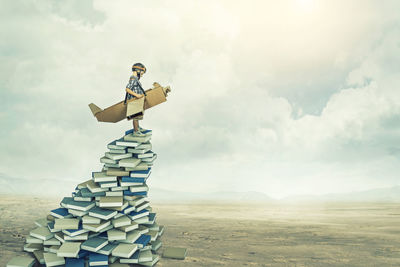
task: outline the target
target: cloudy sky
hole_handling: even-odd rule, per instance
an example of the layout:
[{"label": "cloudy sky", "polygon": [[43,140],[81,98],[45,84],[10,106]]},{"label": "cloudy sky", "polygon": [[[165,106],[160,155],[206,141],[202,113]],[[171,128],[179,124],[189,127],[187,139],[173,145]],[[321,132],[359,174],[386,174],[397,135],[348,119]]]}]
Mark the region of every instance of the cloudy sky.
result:
[{"label": "cloudy sky", "polygon": [[316,1],[311,0],[263,1],[66,1],[45,0],[9,1],[1,0],[0,47],[0,124],[0,174],[12,184],[18,179],[62,181],[74,185],[90,178],[91,172],[101,170],[99,159],[105,152],[107,143],[122,136],[124,131],[131,128],[131,122],[123,121],[116,124],[97,123],[87,105],[92,102],[104,108],[122,99],[132,63],[143,62],[148,70],[141,82],[148,89],[154,81],[171,86],[172,90],[167,102],[146,112],[142,127],[153,129],[153,149],[158,155],[150,182],[152,187],[189,192],[242,191],[259,191],[275,198],[301,194],[318,194],[347,192],[399,185],[400,143],[400,1]]}]

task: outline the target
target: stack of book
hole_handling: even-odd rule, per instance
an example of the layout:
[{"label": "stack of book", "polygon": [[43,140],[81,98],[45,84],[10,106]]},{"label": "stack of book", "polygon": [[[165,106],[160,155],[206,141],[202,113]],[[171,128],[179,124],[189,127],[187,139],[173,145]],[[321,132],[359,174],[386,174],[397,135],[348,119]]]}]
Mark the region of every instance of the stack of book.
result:
[{"label": "stack of book", "polygon": [[156,223],[156,215],[149,203],[147,180],[150,176],[153,163],[157,156],[152,150],[151,140],[152,130],[145,131],[145,136],[137,137],[132,135],[131,129],[123,137],[108,144],[108,150],[100,160],[104,165],[101,171],[92,172],[92,178],[79,184],[70,197],[63,197],[59,208],[53,209],[47,217],[36,221],[36,228],[30,231],[30,235],[26,239],[24,250],[32,253],[38,262],[47,266],[55,266],[64,265],[68,267],[101,266],[131,266],[131,264],[137,264],[145,266],[153,266],[159,259],[158,251],[162,245],[160,239],[165,227]]}]

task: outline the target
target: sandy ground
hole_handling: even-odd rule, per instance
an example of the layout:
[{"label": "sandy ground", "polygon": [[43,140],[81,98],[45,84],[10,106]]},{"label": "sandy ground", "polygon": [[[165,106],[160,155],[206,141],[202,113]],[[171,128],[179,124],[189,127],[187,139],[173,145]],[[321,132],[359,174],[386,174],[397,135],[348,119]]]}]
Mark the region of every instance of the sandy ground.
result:
[{"label": "sandy ground", "polygon": [[[165,226],[165,232],[162,238],[164,245],[187,247],[188,255],[184,261],[161,258],[157,266],[330,266],[400,266],[400,204],[354,203],[336,203],[289,205],[265,204],[213,204],[209,203],[197,204],[163,204],[153,203],[153,208],[157,215],[157,222]],[[14,255],[23,254],[22,249],[25,237],[34,226],[34,220],[46,216],[50,210],[58,207],[60,199],[42,199],[35,197],[14,197],[0,196],[0,266],[4,266]]]}]

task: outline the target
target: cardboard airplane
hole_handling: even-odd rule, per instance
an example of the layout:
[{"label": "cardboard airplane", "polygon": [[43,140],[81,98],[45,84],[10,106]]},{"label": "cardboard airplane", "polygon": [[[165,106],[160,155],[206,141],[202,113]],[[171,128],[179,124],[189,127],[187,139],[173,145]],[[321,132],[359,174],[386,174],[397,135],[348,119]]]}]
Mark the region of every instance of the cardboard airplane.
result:
[{"label": "cardboard airplane", "polygon": [[126,104],[122,101],[115,104],[103,110],[93,103],[90,103],[89,106],[93,114],[99,122],[110,122],[115,123],[120,121],[126,118],[129,120],[135,115],[142,113],[143,111],[161,103],[165,102],[168,94],[171,90],[169,86],[163,87],[159,84],[155,82],[152,89],[145,90],[146,96],[138,99],[134,98],[127,100]]}]

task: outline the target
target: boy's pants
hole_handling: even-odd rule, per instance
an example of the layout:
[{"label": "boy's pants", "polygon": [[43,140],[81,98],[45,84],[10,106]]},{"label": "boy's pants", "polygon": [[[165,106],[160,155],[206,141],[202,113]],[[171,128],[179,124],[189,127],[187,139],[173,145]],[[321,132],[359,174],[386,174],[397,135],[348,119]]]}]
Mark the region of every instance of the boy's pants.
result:
[{"label": "boy's pants", "polygon": [[144,102],[145,98],[144,97],[140,97],[142,98],[131,100],[133,101],[127,102],[127,111],[126,116],[128,119],[128,120],[132,119],[137,120],[141,120],[143,119],[144,111]]}]

